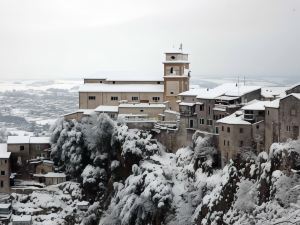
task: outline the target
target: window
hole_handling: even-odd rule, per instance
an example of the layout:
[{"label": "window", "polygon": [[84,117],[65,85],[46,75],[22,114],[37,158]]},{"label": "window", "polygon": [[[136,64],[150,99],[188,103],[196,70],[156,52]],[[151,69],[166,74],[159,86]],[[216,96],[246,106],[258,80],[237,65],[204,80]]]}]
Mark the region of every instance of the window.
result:
[{"label": "window", "polygon": [[259,125],[256,125],[256,129],[259,129]]},{"label": "window", "polygon": [[215,129],[216,134],[220,133],[219,132],[219,130],[217,126]]},{"label": "window", "polygon": [[7,160],[5,160],[5,164],[7,164]]},{"label": "window", "polygon": [[265,115],[264,114],[264,111],[260,111],[257,113],[261,116]]},{"label": "window", "polygon": [[224,139],[224,147],[226,145],[226,141]]},{"label": "window", "polygon": [[174,92],[170,92],[170,94],[174,94]]},{"label": "window", "polygon": [[200,111],[204,111],[204,105],[200,105]]},{"label": "window", "polygon": [[111,83],[115,84],[115,81],[114,81]]},{"label": "window", "polygon": [[270,113],[269,109],[267,112],[268,116]]},{"label": "window", "polygon": [[136,96],[132,96],[132,101],[138,101],[138,97]]},{"label": "window", "polygon": [[4,184],[2,180],[1,179],[0,186],[2,189],[4,186]]},{"label": "window", "polygon": [[160,84],[160,81],[158,81],[157,84]]},{"label": "window", "polygon": [[118,96],[111,96],[111,100],[113,101],[117,101],[118,100]]},{"label": "window", "polygon": [[159,101],[160,99],[160,97],[152,97],[152,100],[155,101]]},{"label": "window", "polygon": [[207,120],[207,125],[211,126],[213,121],[210,119]]},{"label": "window", "polygon": [[291,116],[296,116],[297,112],[296,114],[296,109],[291,109]]},{"label": "window", "polygon": [[141,108],[140,112],[144,112],[143,108],[142,110]]},{"label": "window", "polygon": [[96,100],[96,96],[89,96],[89,100]]},{"label": "window", "polygon": [[208,113],[210,116],[211,112],[211,109],[209,105],[208,109]]},{"label": "window", "polygon": [[193,128],[193,120],[190,120],[190,128]]},{"label": "window", "polygon": [[229,146],[229,141],[227,141],[227,146]]},{"label": "window", "polygon": [[170,70],[170,74],[173,74],[173,67],[171,67]]},{"label": "window", "polygon": [[240,128],[240,133],[243,133],[243,128]]},{"label": "window", "polygon": [[200,118],[202,119],[199,119],[199,123],[202,124],[204,124],[204,119]]},{"label": "window", "polygon": [[25,149],[25,147],[24,146],[20,146],[20,151],[26,150]]},{"label": "window", "polygon": [[227,127],[227,132],[230,133],[230,127]]},{"label": "window", "polygon": [[4,176],[5,175],[5,171],[2,171],[1,169],[1,176]]},{"label": "window", "polygon": [[222,126],[222,131],[224,131],[224,126]]},{"label": "window", "polygon": [[176,57],[175,56],[171,56],[171,58],[173,61]]},{"label": "window", "polygon": [[240,141],[240,147],[244,146],[243,145],[243,141]]}]

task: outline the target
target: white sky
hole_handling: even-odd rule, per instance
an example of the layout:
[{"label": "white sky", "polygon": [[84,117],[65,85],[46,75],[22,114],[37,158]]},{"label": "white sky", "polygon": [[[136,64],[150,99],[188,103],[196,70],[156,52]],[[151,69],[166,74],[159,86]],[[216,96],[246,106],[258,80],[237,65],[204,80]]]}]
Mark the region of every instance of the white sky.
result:
[{"label": "white sky", "polygon": [[245,75],[300,76],[300,0],[105,0],[25,0],[0,0],[0,79],[41,78],[80,78],[86,76],[103,75],[115,73],[137,76],[162,76],[162,68],[163,52],[175,45],[179,45],[182,41],[184,49],[190,53],[192,76],[211,75],[228,75],[241,74]]}]

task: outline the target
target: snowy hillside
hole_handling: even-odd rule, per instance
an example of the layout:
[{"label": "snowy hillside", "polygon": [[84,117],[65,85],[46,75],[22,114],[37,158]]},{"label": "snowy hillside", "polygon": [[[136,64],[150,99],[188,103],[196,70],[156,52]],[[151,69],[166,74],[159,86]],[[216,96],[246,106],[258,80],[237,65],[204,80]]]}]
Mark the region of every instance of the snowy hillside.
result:
[{"label": "snowy hillside", "polygon": [[[58,121],[52,129],[52,155],[59,170],[64,171],[73,182],[74,191],[65,191],[70,183],[35,191],[30,195],[15,196],[14,208],[16,212],[33,215],[34,224],[90,224],[111,225],[152,224],[156,225],[163,224],[173,225],[178,224],[265,224],[299,224],[300,193],[299,178],[296,169],[299,165],[300,141],[293,141],[283,144],[274,144],[269,153],[263,152],[258,157],[244,158],[230,163],[223,169],[214,168],[214,156],[215,150],[211,144],[210,137],[203,138],[195,134],[193,147],[179,149],[176,154],[166,152],[163,146],[152,139],[151,133],[138,130],[130,130],[122,123],[116,124],[103,114],[98,118],[94,117],[81,123],[75,121],[67,122],[62,120]],[[87,201],[91,205],[85,213],[76,209],[76,202]]]}]

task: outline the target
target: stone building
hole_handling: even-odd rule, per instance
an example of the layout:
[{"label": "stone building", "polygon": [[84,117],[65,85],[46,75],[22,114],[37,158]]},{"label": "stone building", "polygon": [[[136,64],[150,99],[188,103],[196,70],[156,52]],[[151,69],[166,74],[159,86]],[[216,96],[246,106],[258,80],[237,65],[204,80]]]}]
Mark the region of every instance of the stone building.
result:
[{"label": "stone building", "polygon": [[[64,115],[65,119],[74,119],[79,120],[94,113],[99,113],[103,112],[109,114],[114,120],[118,114],[146,114],[150,117],[158,117],[158,114],[163,114],[163,109],[178,111],[178,106],[177,102],[179,93],[189,90],[189,82],[190,78],[188,54],[183,52],[182,49],[169,51],[165,53],[165,60],[163,61],[164,69],[163,79],[151,79],[130,80],[130,78],[124,79],[88,78],[84,78],[84,83],[79,90],[79,110],[70,114]],[[112,106],[117,107],[119,108],[112,108]]]},{"label": "stone building", "polygon": [[179,94],[189,90],[190,74],[189,67],[188,54],[182,52],[182,50],[177,51],[170,51],[165,53],[165,61],[163,62],[164,66],[164,101],[169,102],[169,109],[172,110],[177,111],[179,110],[177,102]]},{"label": "stone building", "polygon": [[219,148],[221,153],[222,165],[224,165],[230,159],[234,159],[238,156],[248,151],[257,154],[262,151],[269,151],[271,144],[277,142],[285,142],[290,139],[294,139],[295,140],[300,139],[299,129],[300,125],[300,93],[291,93],[284,97],[271,101],[254,101],[241,108],[241,111],[236,112],[231,115],[217,121],[219,132]]},{"label": "stone building", "polygon": [[289,88],[285,91],[287,95],[294,93],[300,93],[300,83],[299,83],[297,84],[296,84],[293,86]]},{"label": "stone building", "polygon": [[11,153],[9,152],[7,152],[7,144],[0,144],[0,193],[10,193],[10,177],[11,173],[10,164],[10,159]]},{"label": "stone building", "polygon": [[272,143],[277,142],[283,142],[289,139],[300,139],[299,133],[300,121],[300,93],[292,93],[287,95],[287,96],[272,102],[266,106],[265,133],[265,148],[269,149]]},{"label": "stone building", "polygon": [[24,167],[28,164],[29,160],[39,158],[46,158],[44,159],[50,158],[50,138],[48,137],[41,137],[21,136],[8,136],[7,145],[7,151],[11,153],[11,167],[13,172],[17,172],[26,173],[26,171],[24,171]]},{"label": "stone building", "polygon": [[238,111],[232,114],[217,121],[217,124],[219,132],[219,149],[221,153],[221,162],[223,166],[231,159],[236,159],[237,155],[248,154],[251,152],[257,154],[260,152],[265,150],[264,146],[265,130],[265,106],[270,103],[267,101],[260,101],[256,100],[243,107]]},{"label": "stone building", "polygon": [[207,88],[192,89],[188,91],[179,94],[180,98],[179,107],[181,116],[181,120],[183,120],[186,128],[190,129],[194,129],[215,134],[218,133],[218,128],[216,125],[217,120],[229,115],[241,108],[244,104],[252,100],[260,98],[261,87],[255,86],[247,86],[235,83],[226,83],[211,89]]}]

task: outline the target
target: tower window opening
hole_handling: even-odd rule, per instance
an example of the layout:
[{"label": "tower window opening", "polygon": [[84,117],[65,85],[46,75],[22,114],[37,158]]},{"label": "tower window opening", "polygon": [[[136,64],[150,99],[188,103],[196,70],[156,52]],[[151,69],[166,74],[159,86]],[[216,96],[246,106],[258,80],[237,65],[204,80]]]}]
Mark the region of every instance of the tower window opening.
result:
[{"label": "tower window opening", "polygon": [[174,70],[172,66],[170,69],[170,74],[173,74]]}]

